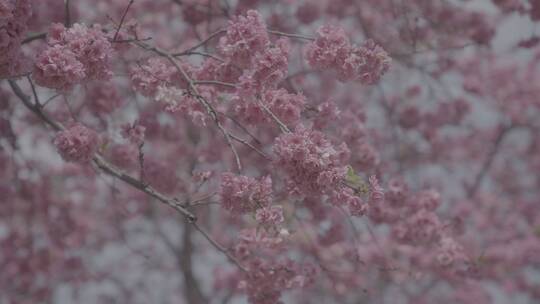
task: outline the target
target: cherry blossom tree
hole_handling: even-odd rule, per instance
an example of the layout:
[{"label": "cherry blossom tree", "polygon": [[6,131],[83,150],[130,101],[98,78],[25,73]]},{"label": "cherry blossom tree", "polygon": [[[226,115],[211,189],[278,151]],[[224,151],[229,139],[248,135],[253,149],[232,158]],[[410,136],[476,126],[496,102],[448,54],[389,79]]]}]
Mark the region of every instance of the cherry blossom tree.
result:
[{"label": "cherry blossom tree", "polygon": [[538,0],[213,0],[0,0],[0,303],[427,303],[537,303],[540,298],[540,38],[536,32],[540,16]]}]

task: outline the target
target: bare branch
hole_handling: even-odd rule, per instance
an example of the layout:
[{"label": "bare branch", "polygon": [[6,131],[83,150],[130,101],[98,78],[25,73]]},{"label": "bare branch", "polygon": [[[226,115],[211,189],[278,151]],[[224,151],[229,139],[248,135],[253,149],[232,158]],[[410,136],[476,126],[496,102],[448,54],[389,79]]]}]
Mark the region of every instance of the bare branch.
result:
[{"label": "bare branch", "polygon": [[119,33],[124,22],[126,16],[130,8],[134,2],[134,0],[130,0],[130,1],[127,6],[121,18],[120,22],[117,27],[115,34],[113,38],[113,41],[116,41]]},{"label": "bare branch", "polygon": [[71,19],[70,4],[70,0],[64,0],[65,9],[64,7],[65,13],[65,21],[64,23],[67,28],[71,27]]},{"label": "bare branch", "polygon": [[267,32],[274,35],[287,37],[292,38],[294,38],[304,40],[312,41],[317,40],[313,37],[307,36],[306,35],[296,34],[286,33],[278,31],[272,30],[268,30]]},{"label": "bare branch", "polygon": [[174,57],[185,55],[204,45],[214,38],[220,35],[225,33],[226,31],[222,29],[223,30],[219,30],[211,34],[205,39],[200,42],[194,46],[191,47],[186,50],[179,52],[171,54],[170,55]]},{"label": "bare branch", "polygon": [[505,127],[498,133],[494,143],[485,160],[480,170],[476,176],[473,183],[469,188],[467,192],[467,197],[470,198],[474,197],[474,196],[479,189],[481,185],[483,180],[489,171],[500,149],[501,144],[508,133],[512,128],[511,126],[509,127]]},{"label": "bare branch", "polygon": [[42,32],[43,33],[38,33],[32,34],[27,37],[23,40],[22,40],[21,44],[23,44],[23,45],[31,42],[35,40],[45,39],[47,35],[46,33]]}]

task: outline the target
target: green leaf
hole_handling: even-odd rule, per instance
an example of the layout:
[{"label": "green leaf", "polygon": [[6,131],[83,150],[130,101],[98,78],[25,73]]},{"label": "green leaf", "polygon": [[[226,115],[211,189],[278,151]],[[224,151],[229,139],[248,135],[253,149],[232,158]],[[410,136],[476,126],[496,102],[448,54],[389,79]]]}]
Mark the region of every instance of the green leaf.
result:
[{"label": "green leaf", "polygon": [[355,173],[353,168],[349,165],[347,167],[347,173],[346,180],[348,183],[356,188],[360,186],[362,183],[361,177],[359,176]]},{"label": "green leaf", "polygon": [[357,191],[363,194],[367,194],[369,192],[369,188],[368,186],[360,176],[356,174],[353,168],[349,165],[347,168],[346,182]]}]

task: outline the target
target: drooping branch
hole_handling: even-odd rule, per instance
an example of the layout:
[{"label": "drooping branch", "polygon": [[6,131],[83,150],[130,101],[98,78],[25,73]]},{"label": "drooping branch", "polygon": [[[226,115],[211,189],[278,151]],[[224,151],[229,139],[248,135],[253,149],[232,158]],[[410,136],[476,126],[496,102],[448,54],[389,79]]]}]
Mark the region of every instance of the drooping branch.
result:
[{"label": "drooping branch", "polygon": [[230,148],[233,153],[236,163],[238,172],[242,172],[242,167],[241,163],[240,158],[237,151],[232,142],[232,139],[229,133],[225,129],[219,119],[217,113],[210,103],[200,93],[196,85],[196,83],[187,73],[184,68],[180,66],[172,54],[153,46],[140,42],[133,42],[138,46],[148,51],[154,52],[156,54],[167,59],[171,63],[184,79],[188,83],[188,87],[191,92],[198,102],[205,108],[207,113],[212,119],[219,130],[223,135],[227,144]]},{"label": "drooping branch", "polygon": [[[240,270],[245,271],[247,269],[241,265],[228,251],[215,240],[203,229],[197,223],[197,216],[187,209],[185,204],[181,203],[177,199],[171,198],[159,192],[149,185],[130,175],[116,168],[105,160],[102,156],[96,154],[92,159],[93,164],[107,175],[114,177],[164,204],[174,209],[178,212],[204,236],[216,249],[224,254],[233,264],[237,265]],[[15,80],[9,80],[8,82],[14,93],[31,112],[35,114],[38,118],[55,131],[59,131],[64,130],[64,126],[54,120],[47,115],[38,104],[36,105],[32,103],[30,97],[25,94]]]}]

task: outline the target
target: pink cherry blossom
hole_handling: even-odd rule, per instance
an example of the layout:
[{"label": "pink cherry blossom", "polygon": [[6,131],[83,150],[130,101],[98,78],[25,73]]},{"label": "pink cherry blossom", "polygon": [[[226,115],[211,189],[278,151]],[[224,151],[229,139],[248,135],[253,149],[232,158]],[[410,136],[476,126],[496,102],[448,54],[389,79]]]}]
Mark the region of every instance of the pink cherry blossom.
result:
[{"label": "pink cherry blossom", "polygon": [[54,144],[64,160],[72,162],[87,162],[91,160],[98,148],[99,141],[98,140],[98,136],[96,132],[82,125],[77,124],[64,131],[59,132],[54,139]]}]

